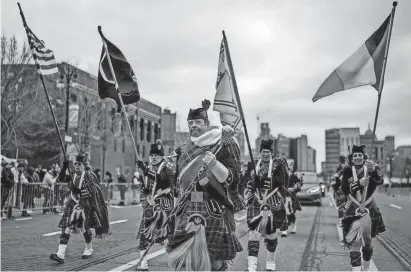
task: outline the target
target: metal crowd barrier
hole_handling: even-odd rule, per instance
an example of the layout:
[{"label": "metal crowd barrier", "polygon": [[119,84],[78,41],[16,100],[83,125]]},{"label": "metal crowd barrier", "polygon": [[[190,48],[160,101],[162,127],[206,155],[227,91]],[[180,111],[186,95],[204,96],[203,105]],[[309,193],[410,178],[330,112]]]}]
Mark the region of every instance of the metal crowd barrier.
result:
[{"label": "metal crowd barrier", "polygon": [[[62,212],[69,196],[70,198],[70,190],[67,183],[57,183],[52,187],[47,186],[42,183],[33,183],[23,184],[19,183],[8,189],[1,185],[1,217],[4,219],[10,219],[14,216],[24,216],[31,215],[35,213],[41,213],[45,214]],[[142,201],[140,185],[138,185],[127,183],[100,183],[104,198],[107,204],[112,205],[134,205],[138,204]]]}]

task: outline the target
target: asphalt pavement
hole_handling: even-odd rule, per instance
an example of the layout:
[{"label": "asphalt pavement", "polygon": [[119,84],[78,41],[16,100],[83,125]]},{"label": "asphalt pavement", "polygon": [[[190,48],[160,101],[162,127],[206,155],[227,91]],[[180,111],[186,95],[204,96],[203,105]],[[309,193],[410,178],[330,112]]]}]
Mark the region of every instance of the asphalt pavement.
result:
[{"label": "asphalt pavement", "polygon": [[[49,259],[49,255],[57,251],[59,240],[59,230],[57,226],[60,215],[36,215],[32,219],[22,220],[1,220],[1,252],[2,270],[29,271],[133,271],[138,257],[136,234],[142,211],[141,206],[127,206],[123,207],[110,207],[110,220],[113,234],[105,240],[93,240],[93,258],[82,261],[81,256],[84,249],[83,235],[73,235],[69,243],[64,264],[58,265]],[[322,199],[322,207],[304,206],[302,212],[297,213],[297,234],[290,234],[285,238],[279,237],[278,251],[276,260],[277,264],[277,270],[288,271],[304,270],[308,271],[345,271],[350,270],[348,251],[343,250],[340,245],[341,233],[337,226],[338,220],[336,211],[330,197]],[[383,213],[388,228],[396,232],[408,233],[406,226],[396,226],[404,221],[405,215],[410,220],[408,207],[411,203],[396,202],[386,196],[378,196],[377,200]],[[377,239],[374,243],[375,252],[374,263],[376,269],[382,271],[403,271],[404,267],[396,257],[384,246]],[[247,267],[247,254],[248,231],[245,221],[245,212],[236,215],[239,219],[236,232],[244,249],[229,266],[229,271],[244,271]],[[149,263],[151,271],[164,271],[168,270],[167,256],[163,247],[155,245],[149,253]],[[264,271],[265,257],[264,243],[260,246],[259,269]],[[384,208],[388,210],[389,216],[385,215]],[[404,208],[393,207],[391,204]]]}]

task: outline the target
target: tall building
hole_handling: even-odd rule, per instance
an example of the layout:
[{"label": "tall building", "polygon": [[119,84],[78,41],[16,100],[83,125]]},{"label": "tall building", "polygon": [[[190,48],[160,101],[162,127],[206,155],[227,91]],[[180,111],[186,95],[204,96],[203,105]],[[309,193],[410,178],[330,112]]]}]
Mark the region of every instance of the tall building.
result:
[{"label": "tall building", "polygon": [[269,127],[269,123],[261,123],[260,127],[260,131],[259,135],[256,140],[255,144],[256,148],[255,152],[259,153],[261,143],[261,139],[262,140],[272,139],[274,142],[274,146],[276,145],[274,136],[271,133],[271,131]]},{"label": "tall building", "polygon": [[168,109],[164,109],[162,113],[161,122],[161,139],[163,143],[165,154],[166,155],[170,154],[174,150],[175,144],[175,137],[177,125],[177,117],[176,113],[170,113],[172,112]]},{"label": "tall building", "polygon": [[246,147],[246,142],[245,135],[242,129],[237,133],[236,138],[239,144],[240,150],[240,160],[247,161],[250,159],[248,154],[247,157],[245,153]]},{"label": "tall building", "polygon": [[290,158],[295,160],[294,161],[294,166],[296,171],[309,171],[308,156],[308,143],[307,136],[305,135],[300,135],[302,136],[291,140],[290,145]]},{"label": "tall building", "polygon": [[[406,177],[407,161],[408,158],[408,163],[411,159],[411,145],[405,145],[403,146],[398,146],[396,152],[395,156],[393,158],[393,170],[392,168],[393,173],[393,177],[404,178]],[[411,166],[407,166],[410,172]]]},{"label": "tall building", "polygon": [[330,129],[325,131],[325,144],[326,156],[325,167],[324,171],[326,178],[330,177],[335,173],[339,160],[339,155],[347,156],[353,145],[360,145],[360,133],[359,128],[337,128],[335,129]]},{"label": "tall building", "polygon": [[308,168],[307,170],[311,172],[317,172],[316,167],[316,150],[309,146],[308,147],[307,151],[308,163]]},{"label": "tall building", "polygon": [[291,139],[281,134],[279,134],[276,140],[275,151],[275,156],[283,156],[286,158],[290,158],[290,149]]}]

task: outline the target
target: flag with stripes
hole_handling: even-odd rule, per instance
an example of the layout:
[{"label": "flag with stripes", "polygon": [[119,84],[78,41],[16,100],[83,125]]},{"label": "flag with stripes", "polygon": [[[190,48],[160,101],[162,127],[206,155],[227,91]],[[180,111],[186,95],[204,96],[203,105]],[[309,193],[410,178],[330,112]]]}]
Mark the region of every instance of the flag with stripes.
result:
[{"label": "flag with stripes", "polygon": [[392,12],[382,24],[357,50],[329,75],[327,79],[323,82],[312,99],[314,102],[322,98],[338,92],[354,88],[361,86],[370,85],[379,91],[383,84],[383,82],[381,82],[383,70],[383,64],[391,28],[390,26],[393,16]]},{"label": "flag with stripes", "polygon": [[241,118],[232,83],[231,76],[229,71],[224,43],[222,40],[220,50],[218,68],[218,72],[216,86],[217,91],[215,96],[213,108],[214,111],[220,112],[220,118],[222,125],[229,125],[234,124],[235,129],[241,129],[242,125]]},{"label": "flag with stripes", "polygon": [[39,74],[44,75],[51,75],[59,72],[58,70],[55,57],[53,51],[46,47],[45,43],[41,40],[37,38],[37,37],[27,25],[24,21],[24,26],[26,31],[30,48]]}]

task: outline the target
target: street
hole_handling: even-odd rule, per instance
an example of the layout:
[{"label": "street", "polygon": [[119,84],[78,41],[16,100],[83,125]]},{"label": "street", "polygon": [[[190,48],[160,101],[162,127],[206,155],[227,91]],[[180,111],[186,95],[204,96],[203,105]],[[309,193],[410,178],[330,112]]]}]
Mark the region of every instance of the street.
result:
[{"label": "street", "polygon": [[[66,254],[65,263],[61,265],[55,263],[49,259],[49,255],[56,252],[59,242],[58,215],[34,215],[31,219],[21,220],[2,220],[2,236],[1,269],[6,270],[31,271],[35,270],[54,271],[133,271],[139,255],[137,248],[136,232],[141,216],[141,206],[126,206],[122,207],[110,206],[110,220],[113,234],[105,240],[93,240],[93,246],[94,250],[93,257],[88,260],[81,259],[84,248],[82,235],[72,235]],[[296,234],[290,234],[285,238],[280,237],[276,260],[278,271],[345,271],[350,270],[349,253],[340,247],[341,232],[338,227],[337,213],[330,196],[322,198],[322,207],[310,206],[303,206],[303,211],[297,214],[297,220],[298,226]],[[377,198],[377,202],[381,208],[387,228],[387,235],[382,238],[391,245],[391,249],[396,249],[401,252],[400,257],[410,262],[407,258],[407,245],[394,244],[399,235],[406,242],[411,240],[408,232],[411,206],[411,202],[399,200],[380,194]],[[377,239],[374,239],[374,253],[372,269],[382,271],[405,271],[403,263]],[[244,250],[240,253],[229,267],[229,271],[244,271],[247,267],[247,246],[248,238],[244,212],[238,215],[237,232]],[[151,271],[168,271],[167,259],[164,248],[157,245],[151,249],[148,262]],[[259,270],[264,271],[265,256],[263,243],[260,245]]]}]

